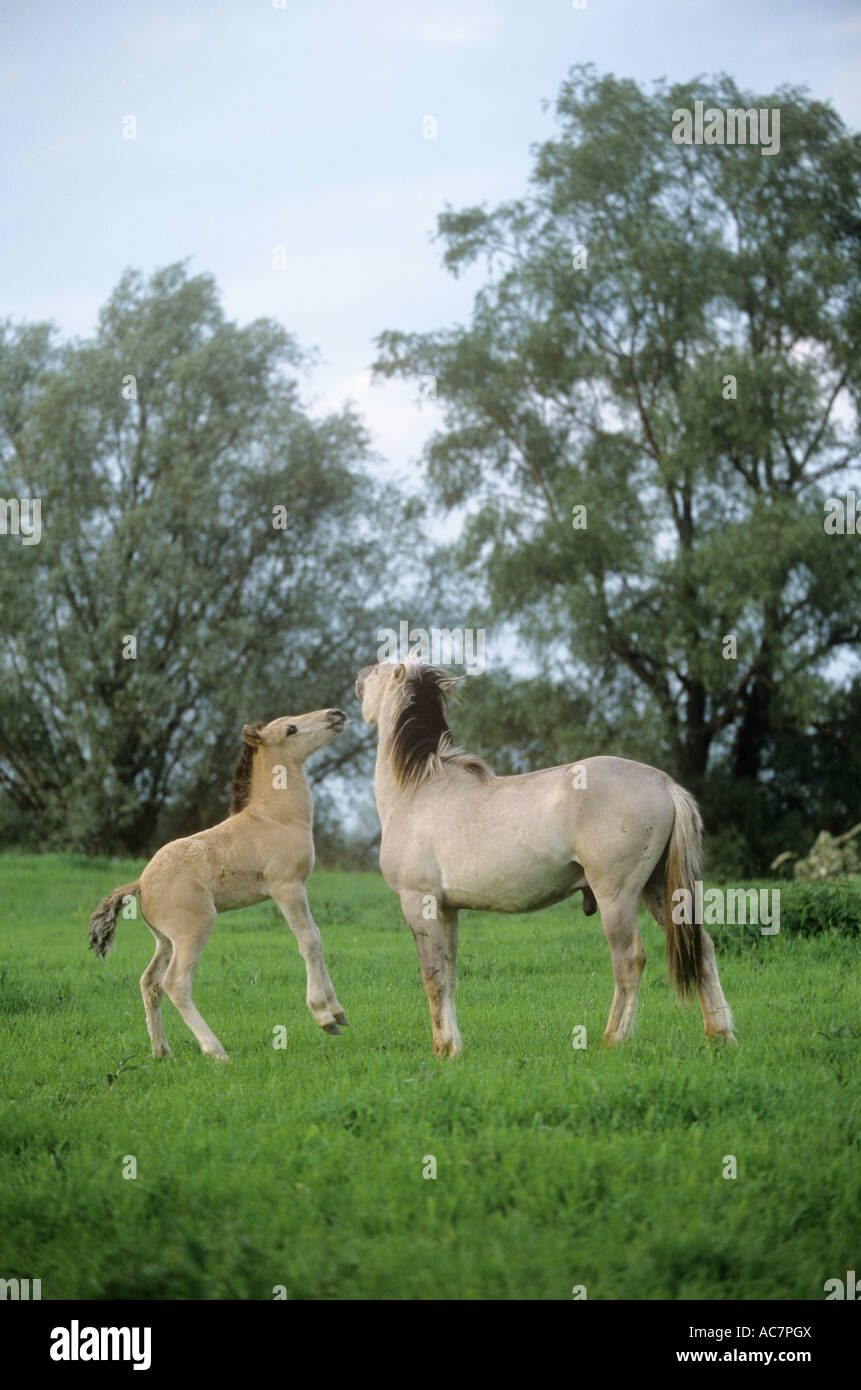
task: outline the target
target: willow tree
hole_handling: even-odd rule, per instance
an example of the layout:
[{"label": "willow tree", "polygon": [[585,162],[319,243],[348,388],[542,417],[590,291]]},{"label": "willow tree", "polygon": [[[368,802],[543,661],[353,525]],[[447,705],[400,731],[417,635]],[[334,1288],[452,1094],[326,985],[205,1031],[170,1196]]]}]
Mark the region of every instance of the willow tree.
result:
[{"label": "willow tree", "polygon": [[[445,264],[454,275],[481,261],[487,272],[468,324],[428,333],[386,331],[378,340],[377,374],[415,379],[423,394],[432,375],[443,422],[426,447],[427,480],[437,504],[467,510],[454,560],[483,602],[488,620],[507,620],[562,694],[569,689],[579,721],[587,705],[604,747],[661,760],[705,799],[721,778],[734,784],[739,815],[757,784],[774,777],[789,735],[816,739],[852,677],[861,640],[861,535],[827,533],[827,499],[859,485],[861,358],[861,142],[830,107],[793,88],[762,96],[741,92],[729,78],[651,90],[579,67],[567,76],[556,104],[558,133],[537,148],[525,195],[495,208],[445,209],[437,223]],[[780,110],[778,143],[679,144],[680,112],[699,102],[708,110]],[[579,748],[592,730],[578,722]]]},{"label": "willow tree", "polygon": [[[261,319],[242,328],[225,318],[211,277],[190,275],[178,264],[151,276],[127,272],[104,308],[92,338],[63,344],[46,324],[5,325],[0,336],[0,492],[6,500],[40,499],[42,534],[37,544],[11,530],[0,536],[0,800],[7,834],[92,851],[147,851],[168,833],[189,832],[226,812],[228,787],[244,721],[343,703],[377,627],[371,604],[386,574],[378,493],[369,478],[367,433],[349,409],[314,419],[303,406],[299,381],[309,358],[276,322]],[[334,768],[354,760],[360,743],[348,734],[318,766]],[[386,498],[389,523],[397,499]]]}]

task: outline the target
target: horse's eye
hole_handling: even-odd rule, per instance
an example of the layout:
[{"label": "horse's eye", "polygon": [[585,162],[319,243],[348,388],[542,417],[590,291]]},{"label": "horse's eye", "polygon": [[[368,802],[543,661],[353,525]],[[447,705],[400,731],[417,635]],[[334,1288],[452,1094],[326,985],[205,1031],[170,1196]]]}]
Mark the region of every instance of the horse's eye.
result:
[{"label": "horse's eye", "polygon": [[285,733],[285,737],[291,735],[296,734],[298,730],[296,724],[291,724],[286,727]]}]

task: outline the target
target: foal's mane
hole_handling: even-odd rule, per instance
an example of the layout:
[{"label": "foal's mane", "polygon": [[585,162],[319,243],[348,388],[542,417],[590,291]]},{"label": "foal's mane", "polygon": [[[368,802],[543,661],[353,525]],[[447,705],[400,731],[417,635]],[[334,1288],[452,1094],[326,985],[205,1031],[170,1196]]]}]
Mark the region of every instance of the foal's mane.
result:
[{"label": "foal's mane", "polygon": [[445,715],[447,693],[453,681],[447,672],[437,667],[422,665],[409,670],[404,680],[400,702],[388,742],[388,749],[392,770],[398,785],[403,791],[418,786],[423,780],[437,776],[448,766],[457,765],[487,781],[495,775],[480,757],[463,752],[455,746]]},{"label": "foal's mane", "polygon": [[[230,815],[236,814],[246,806],[250,797],[252,768],[256,747],[247,742],[243,741],[241,752],[234,769],[231,791]],[[255,733],[264,727],[261,721],[251,727]]]}]

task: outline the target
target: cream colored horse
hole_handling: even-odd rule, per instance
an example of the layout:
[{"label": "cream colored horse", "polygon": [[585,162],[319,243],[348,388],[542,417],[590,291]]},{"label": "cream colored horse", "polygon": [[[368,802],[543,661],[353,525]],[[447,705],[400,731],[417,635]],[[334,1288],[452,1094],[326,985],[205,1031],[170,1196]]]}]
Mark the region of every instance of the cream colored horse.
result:
[{"label": "cream colored horse", "polygon": [[382,663],[361,669],[355,686],[365,721],[379,726],[375,790],[382,831],[380,862],[385,881],[398,896],[417,945],[431,1015],[434,1053],[453,1057],[462,1049],[454,1007],[459,910],[476,909],[517,913],[543,908],[582,889],[587,916],[598,908],[611,952],[615,991],[604,1037],[605,1045],[623,1041],[633,1024],[645,956],[637,919],[637,904],[640,899],[666,931],[669,976],[682,997],[697,988],[707,1035],[733,1040],[731,1015],[719,982],[712,940],[701,927],[673,921],[673,892],[701,878],[701,820],[694,800],[664,772],[634,761],[602,756],[518,776],[496,777],[480,759],[460,753],[453,745],[444,714],[445,693],[457,682],[440,670],[412,662]]},{"label": "cream colored horse", "polygon": [[228,1060],[224,1048],[194,1005],[191,995],[193,975],[218,913],[272,899],[278,904],[297,940],[307,968],[307,1004],[318,1025],[328,1033],[338,1033],[346,1019],[325,966],[320,935],[309,908],[304,886],[313,866],[312,799],[303,766],[306,758],[342,730],[347,716],[335,708],[243,727],[243,751],[235,770],[230,817],[207,831],[171,842],[157,852],[138,880],[115,890],[97,908],[90,921],[90,946],[104,958],[111,946],[122,903],[140,893],[141,912],[156,941],[155,955],[140,980],[153,1054],[159,1058],[170,1054],[161,1013],[161,995],[164,989],[201,1045],[201,1051],[217,1060]]}]

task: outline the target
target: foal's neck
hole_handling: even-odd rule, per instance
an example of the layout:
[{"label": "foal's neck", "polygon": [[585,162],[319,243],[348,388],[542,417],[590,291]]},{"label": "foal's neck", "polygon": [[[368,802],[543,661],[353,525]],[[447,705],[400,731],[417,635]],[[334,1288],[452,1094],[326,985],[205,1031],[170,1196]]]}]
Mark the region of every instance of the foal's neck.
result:
[{"label": "foal's neck", "polygon": [[268,750],[261,750],[255,760],[252,776],[248,808],[270,819],[283,822],[302,822],[310,825],[312,817],[312,796],[303,765],[287,761],[282,762],[277,755],[267,755]]}]

